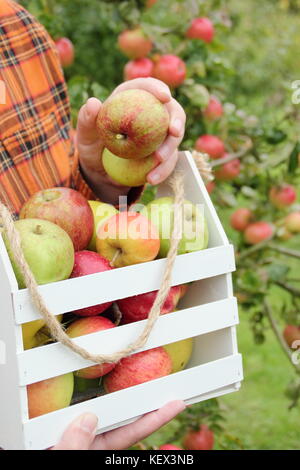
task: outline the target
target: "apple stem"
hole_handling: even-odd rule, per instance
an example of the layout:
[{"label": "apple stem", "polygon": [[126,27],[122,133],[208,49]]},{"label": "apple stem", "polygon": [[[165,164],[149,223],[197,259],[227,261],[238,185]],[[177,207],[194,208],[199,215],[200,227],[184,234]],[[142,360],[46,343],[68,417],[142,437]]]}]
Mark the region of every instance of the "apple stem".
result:
[{"label": "apple stem", "polygon": [[125,140],[126,136],[123,134],[116,134],[116,139],[119,140]]},{"label": "apple stem", "polygon": [[118,249],[117,249],[113,257],[113,258],[110,263],[111,267],[115,267],[115,262],[118,257],[121,253],[122,250]]},{"label": "apple stem", "polygon": [[34,231],[35,234],[40,235],[43,233],[42,230],[42,229],[41,225],[37,225]]}]

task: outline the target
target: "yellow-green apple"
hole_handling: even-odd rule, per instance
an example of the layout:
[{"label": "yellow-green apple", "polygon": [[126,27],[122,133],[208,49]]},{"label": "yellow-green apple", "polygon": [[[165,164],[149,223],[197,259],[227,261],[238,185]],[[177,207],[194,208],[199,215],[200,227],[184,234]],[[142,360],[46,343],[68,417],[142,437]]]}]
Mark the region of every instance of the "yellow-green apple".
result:
[{"label": "yellow-green apple", "polygon": [[153,63],[149,58],[143,57],[145,58],[142,58],[130,61],[125,65],[124,70],[124,80],[131,80],[137,78],[143,77],[144,78],[150,77],[152,76],[154,64]]},{"label": "yellow-green apple", "polygon": [[28,410],[30,419],[70,406],[74,388],[74,378],[73,373],[69,373],[63,375],[38,382],[27,386],[28,404]]},{"label": "yellow-green apple", "polygon": [[20,219],[33,218],[45,219],[58,225],[68,233],[74,244],[75,251],[79,251],[85,249],[89,243],[93,234],[94,224],[93,214],[88,202],[81,193],[70,188],[58,187],[43,190],[36,193],[28,200],[22,208],[20,214]]},{"label": "yellow-green apple", "polygon": [[193,348],[193,338],[187,338],[187,339],[163,346],[170,356],[172,361],[172,373],[178,372],[184,369],[191,357]]},{"label": "yellow-green apple", "polygon": [[138,159],[126,159],[118,157],[112,153],[106,148],[103,153],[103,166],[108,175],[116,182],[124,186],[137,187],[145,184],[147,180],[147,175],[157,164],[154,154],[144,158]]},{"label": "yellow-green apple", "polygon": [[[51,341],[51,335],[46,325],[46,321],[44,319],[41,319],[26,323],[22,325],[22,330],[23,342],[24,350],[31,349],[36,347],[41,346]],[[55,317],[61,322],[64,315],[59,315]]]},{"label": "yellow-green apple", "polygon": [[[183,209],[183,222],[182,226],[183,230],[183,234],[182,239],[179,244],[178,254],[182,254],[190,252],[197,251],[207,248],[208,244],[208,230],[206,221],[202,210],[186,199]],[[160,237],[160,246],[159,257],[166,257],[170,248],[170,241],[172,234],[174,223],[174,200],[170,197],[163,197],[153,201],[144,208],[141,213],[149,218],[158,229]]]},{"label": "yellow-green apple", "polygon": [[292,348],[293,344],[295,341],[299,341],[299,346],[300,344],[300,327],[295,325],[286,325],[285,329],[284,327],[283,335],[286,342],[289,346],[290,347]]},{"label": "yellow-green apple", "polygon": [[214,28],[213,24],[208,18],[204,17],[198,17],[193,20],[188,30],[187,31],[186,36],[191,39],[199,39],[207,43],[209,43],[213,40],[214,36]]},{"label": "yellow-green apple", "polygon": [[284,223],[287,230],[292,233],[300,233],[300,212],[292,212],[286,216]]},{"label": "yellow-green apple", "polygon": [[132,212],[121,212],[112,217],[100,227],[97,233],[97,240],[96,244],[98,253],[111,261],[114,267],[121,267],[151,261],[156,258],[160,247],[159,235],[155,226],[144,216],[138,213]]},{"label": "yellow-green apple", "polygon": [[106,148],[119,157],[131,159],[145,158],[153,153],[163,142],[167,135],[169,124],[169,115],[166,107],[153,95],[145,90],[137,89],[131,89],[119,93],[108,98],[103,104],[98,114],[97,123],[99,134]]},{"label": "yellow-green apple", "polygon": [[210,121],[214,121],[220,118],[223,114],[223,108],[221,102],[215,96],[211,96],[208,104],[203,113],[206,119]]},{"label": "yellow-green apple", "polygon": [[[45,284],[68,279],[72,271],[74,263],[74,247],[72,241],[67,233],[59,226],[49,221],[37,219],[23,219],[15,222],[15,227],[19,234],[22,248],[25,258],[38,284]],[[18,262],[15,258],[9,242],[4,231],[3,237],[18,283],[20,289],[25,288],[25,283],[19,267]]]},{"label": "yellow-green apple", "polygon": [[74,46],[70,39],[64,37],[56,40],[55,43],[59,56],[61,63],[62,67],[68,67],[73,64],[74,60],[75,54]]},{"label": "yellow-green apple", "polygon": [[[66,331],[69,337],[74,338],[85,335],[108,329],[114,328],[116,326],[110,320],[104,317],[98,316],[93,316],[79,319],[70,324]],[[82,378],[89,379],[95,379],[103,376],[112,371],[116,364],[108,363],[103,364],[99,364],[85,368],[75,372],[74,375]]]},{"label": "yellow-green apple", "polygon": [[[158,291],[150,292],[134,296],[122,299],[117,301],[118,306],[122,314],[122,323],[125,324],[134,322],[146,319],[148,317],[157,295]],[[161,315],[169,313],[174,311],[180,299],[181,291],[181,286],[175,286],[170,289],[167,297],[161,309]]]},{"label": "yellow-green apple", "polygon": [[232,227],[233,228],[238,231],[243,232],[247,227],[250,223],[253,218],[253,214],[251,210],[247,208],[240,208],[235,211],[232,214],[230,218],[230,223]]},{"label": "yellow-green apple", "polygon": [[269,195],[269,199],[272,204],[278,209],[282,209],[291,205],[296,201],[297,195],[295,187],[289,184],[286,184],[286,183],[279,186],[275,186],[270,189]]},{"label": "yellow-green apple", "polygon": [[255,222],[248,225],[244,232],[244,237],[246,242],[249,244],[253,245],[272,238],[274,234],[274,228],[272,224],[268,222],[262,221],[257,221],[259,222]]},{"label": "yellow-green apple", "polygon": [[[97,253],[91,251],[86,250],[75,253],[75,258],[74,267],[72,273],[70,277],[74,278],[83,276],[102,272],[111,270],[112,268],[109,261],[105,258]],[[93,306],[87,307],[74,311],[73,313],[80,316],[90,316],[99,315],[111,306],[112,302],[108,302],[106,303],[100,304]]]},{"label": "yellow-green apple", "polygon": [[92,237],[87,249],[92,251],[96,251],[96,236],[97,230],[100,226],[103,223],[109,218],[114,215],[118,213],[118,210],[112,205],[108,204],[98,201],[88,201],[93,213],[94,221],[94,229]]},{"label": "yellow-green apple", "polygon": [[121,33],[118,38],[118,44],[120,49],[125,55],[131,59],[137,59],[142,58],[148,55],[152,48],[152,43],[150,39],[146,37],[146,36],[140,27],[132,30],[126,30]]},{"label": "yellow-green apple", "polygon": [[155,62],[153,70],[153,77],[154,77],[166,83],[169,87],[175,88],[181,85],[185,80],[187,71],[186,66],[182,59],[175,55],[170,54],[166,54],[159,57]]},{"label": "yellow-green apple", "polygon": [[213,159],[218,159],[223,157],[225,152],[225,147],[223,141],[218,137],[214,135],[206,134],[208,135],[203,135],[198,138],[195,145],[195,149],[200,152],[206,153]]},{"label": "yellow-green apple", "polygon": [[172,370],[172,362],[170,357],[163,347],[159,347],[131,355],[121,360],[112,371],[104,379],[104,388],[107,393],[113,392],[144,383],[170,374]]}]

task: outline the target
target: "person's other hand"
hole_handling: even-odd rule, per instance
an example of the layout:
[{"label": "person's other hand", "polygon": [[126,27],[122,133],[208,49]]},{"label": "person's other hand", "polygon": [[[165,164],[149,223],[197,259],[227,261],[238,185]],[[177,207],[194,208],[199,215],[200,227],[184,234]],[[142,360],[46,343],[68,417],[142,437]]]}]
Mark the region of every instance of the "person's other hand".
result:
[{"label": "person's other hand", "polygon": [[94,414],[86,413],[80,416],[67,428],[58,444],[50,450],[123,450],[130,447],[139,441],[145,438],[176,417],[176,415],[185,409],[185,403],[182,401],[173,401],[156,411],[147,414],[132,423],[111,431],[96,436],[98,420]]}]

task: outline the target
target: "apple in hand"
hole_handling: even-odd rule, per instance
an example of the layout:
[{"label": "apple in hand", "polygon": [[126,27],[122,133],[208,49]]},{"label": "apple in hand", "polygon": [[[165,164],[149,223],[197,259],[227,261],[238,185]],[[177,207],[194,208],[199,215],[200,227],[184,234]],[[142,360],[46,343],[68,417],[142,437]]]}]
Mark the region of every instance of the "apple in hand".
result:
[{"label": "apple in hand", "polygon": [[208,135],[203,135],[198,138],[195,145],[195,149],[200,152],[205,153],[206,153],[213,159],[218,159],[223,157],[225,152],[225,147],[223,141],[218,137],[213,135],[207,134]]},{"label": "apple in hand", "polygon": [[120,49],[125,55],[131,59],[137,59],[142,58],[148,55],[152,48],[152,43],[150,39],[146,37],[146,36],[140,27],[132,30],[126,30],[121,33],[118,38],[118,44]]},{"label": "apple in hand", "polygon": [[160,243],[157,229],[146,217],[138,213],[132,212],[121,212],[112,217],[100,227],[97,233],[97,240],[96,244],[98,253],[111,261],[114,267],[121,267],[154,260],[159,252]]},{"label": "apple in hand", "polygon": [[195,18],[192,22],[188,30],[187,31],[186,36],[191,39],[198,39],[202,40],[207,43],[209,43],[213,40],[214,36],[214,28],[213,24],[208,18],[204,17],[198,17],[200,18]]},{"label": "apple in hand", "polygon": [[213,431],[209,429],[207,425],[202,424],[199,429],[200,430],[192,431],[188,432],[184,439],[183,444],[185,449],[190,450],[212,450],[214,446],[214,435]]},{"label": "apple in hand", "polygon": [[147,175],[157,164],[154,154],[144,158],[138,159],[126,159],[118,157],[112,153],[106,148],[103,153],[103,165],[106,172],[114,181],[122,185],[132,187],[138,187],[145,184],[147,180]]},{"label": "apple in hand", "polygon": [[96,235],[97,231],[101,224],[102,224],[107,220],[114,215],[118,213],[118,211],[113,205],[104,203],[99,201],[88,201],[93,213],[94,221],[94,229],[92,237],[88,246],[87,245],[87,250],[96,252]]},{"label": "apple in hand", "polygon": [[[25,258],[35,278],[37,284],[45,284],[68,279],[72,271],[74,263],[74,249],[73,244],[68,234],[61,228],[57,225],[49,221],[37,219],[24,219],[15,222],[15,227],[19,234],[22,248]],[[15,260],[10,244],[4,231],[3,237],[16,277],[20,289],[26,288],[23,276],[20,271],[17,260]]]},{"label": "apple in hand", "polygon": [[166,54],[159,57],[155,62],[152,76],[162,81],[172,88],[175,88],[181,85],[185,80],[187,72],[185,63],[178,56],[170,54]]},{"label": "apple in hand", "polygon": [[300,327],[293,325],[286,325],[285,330],[284,328],[283,335],[285,340],[288,345],[292,348],[293,344],[295,341],[299,341],[299,346],[300,344]]},{"label": "apple in hand", "polygon": [[85,249],[89,243],[93,234],[94,224],[93,214],[88,202],[81,193],[72,189],[63,187],[47,189],[38,192],[29,199],[22,208],[20,214],[20,219],[34,218],[45,219],[58,225],[68,233],[74,244],[75,251],[79,251]]},{"label": "apple in hand", "polygon": [[144,383],[170,374],[172,369],[172,363],[169,354],[162,347],[158,347],[132,355],[121,360],[112,371],[104,379],[104,388],[107,393],[113,392]]},{"label": "apple in hand", "polygon": [[[205,218],[201,210],[189,201],[186,199],[183,209],[183,234],[182,239],[179,244],[178,254],[182,254],[201,250],[207,248],[208,244],[208,230]],[[172,234],[174,223],[174,199],[170,197],[163,197],[153,201],[142,210],[142,214],[149,218],[154,225],[158,228],[160,239],[160,244],[159,257],[166,257],[170,248],[170,241]]]},{"label": "apple in hand", "polygon": [[108,98],[103,104],[99,112],[97,119],[97,125],[100,136],[106,148],[115,155],[122,158],[135,159],[144,158],[155,152],[164,141],[167,136],[169,124],[169,115],[166,107],[153,95],[145,90],[137,89],[131,89],[119,93]]},{"label": "apple in hand", "polygon": [[[118,306],[122,314],[122,323],[125,324],[146,319],[148,317],[157,295],[158,291],[150,292],[134,296],[123,299],[117,301]],[[170,289],[167,297],[161,310],[161,315],[169,313],[174,311],[180,299],[181,293],[181,286],[175,286]]]},{"label": "apple in hand", "polygon": [[126,81],[141,77],[145,78],[150,77],[152,76],[154,64],[153,63],[149,58],[144,57],[139,59],[133,60],[127,63],[124,68],[124,78]]},{"label": "apple in hand", "polygon": [[64,38],[59,38],[55,43],[60,59],[60,60],[62,67],[68,67],[73,64],[74,60],[75,52],[73,44],[70,39],[63,37]]},{"label": "apple in hand", "polygon": [[28,404],[29,419],[30,419],[70,406],[74,388],[74,378],[73,373],[69,373],[63,375],[38,382],[27,386]]},{"label": "apple in hand", "polygon": [[[98,316],[88,317],[79,319],[74,322],[67,328],[66,332],[70,338],[74,338],[85,335],[108,329],[114,328],[116,326],[110,320],[104,317]],[[95,379],[103,376],[114,369],[115,364],[109,363],[105,363],[103,364],[98,364],[94,366],[87,367],[73,373],[78,377],[88,379]]]},{"label": "apple in hand", "polygon": [[[108,271],[112,269],[109,261],[105,258],[94,252],[85,250],[80,252],[75,253],[75,258],[74,267],[72,273],[70,277],[75,278],[87,275]],[[111,306],[113,302],[109,302],[97,305],[83,308],[75,311],[73,313],[80,316],[90,316],[99,315]]]},{"label": "apple in hand", "polygon": [[170,355],[172,363],[172,369],[171,373],[175,373],[183,370],[189,361],[191,357],[193,348],[193,338],[187,338],[187,339],[166,345],[164,347],[168,354]]}]

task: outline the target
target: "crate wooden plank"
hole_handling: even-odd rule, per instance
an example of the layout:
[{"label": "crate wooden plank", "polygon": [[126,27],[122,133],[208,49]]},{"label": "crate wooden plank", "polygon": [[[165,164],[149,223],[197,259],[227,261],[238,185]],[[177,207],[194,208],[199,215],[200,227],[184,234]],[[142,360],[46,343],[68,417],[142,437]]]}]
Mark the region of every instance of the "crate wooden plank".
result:
[{"label": "crate wooden plank", "polygon": [[[145,350],[178,341],[189,337],[193,337],[213,331],[229,327],[238,323],[238,312],[236,298],[231,298],[179,311],[161,316],[158,320],[145,347],[140,350]],[[86,367],[93,364],[77,355],[60,343],[56,343],[51,345],[29,350],[19,354],[18,359],[20,375],[20,384],[25,385]],[[130,324],[73,339],[75,343],[85,348],[90,352],[99,354],[104,353],[109,354],[114,353],[131,343],[142,332],[147,320]]]},{"label": "crate wooden plank", "polygon": [[[40,286],[39,290],[51,312],[58,314],[69,312],[77,309],[123,298],[159,289],[165,265],[166,260],[162,259],[109,271],[46,285]],[[234,254],[232,244],[224,247],[218,247],[178,256],[175,263],[172,280],[172,285],[176,285],[233,272],[235,268]],[[24,289],[13,293],[13,300],[16,320],[17,324],[28,322],[40,318],[40,315],[32,304],[28,290]]]},{"label": "crate wooden plank", "polygon": [[133,387],[116,392],[51,413],[28,421],[24,423],[25,445],[26,449],[43,449],[55,444],[58,440],[68,423],[84,412],[93,412],[98,416],[100,426],[98,432],[117,427],[125,421],[159,408],[170,401],[179,399],[186,400],[210,392],[240,381],[242,377],[242,370],[241,355],[238,354],[189,369]]}]

